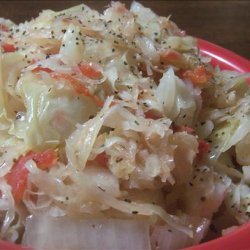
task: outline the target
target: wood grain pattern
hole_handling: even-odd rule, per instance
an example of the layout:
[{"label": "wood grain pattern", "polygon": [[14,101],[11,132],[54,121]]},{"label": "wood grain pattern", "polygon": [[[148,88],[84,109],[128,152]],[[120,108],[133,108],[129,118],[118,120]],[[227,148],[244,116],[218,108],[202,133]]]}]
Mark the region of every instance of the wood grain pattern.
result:
[{"label": "wood grain pattern", "polygon": [[[249,59],[250,59],[250,1],[197,1],[182,1],[178,0],[172,1],[144,1],[139,1],[154,10],[157,14],[166,16],[170,14],[172,15],[172,20],[176,22],[179,26],[190,34],[211,41],[231,50]],[[12,0],[6,1],[0,0],[0,16],[11,19],[17,23],[22,22],[38,15],[41,10],[46,9],[60,10],[84,2],[91,7],[101,10],[108,5],[110,1],[94,0],[96,1],[85,0],[81,1],[77,0],[46,0],[36,1]],[[129,6],[130,1],[123,1]]]}]

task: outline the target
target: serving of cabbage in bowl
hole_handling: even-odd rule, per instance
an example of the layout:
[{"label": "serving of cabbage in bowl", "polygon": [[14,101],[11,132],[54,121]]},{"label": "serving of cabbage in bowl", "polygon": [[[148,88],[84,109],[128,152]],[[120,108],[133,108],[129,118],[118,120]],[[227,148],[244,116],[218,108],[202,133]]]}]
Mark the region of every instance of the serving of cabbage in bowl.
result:
[{"label": "serving of cabbage in bowl", "polygon": [[46,9],[36,18],[17,25],[7,19],[0,19],[1,50],[0,55],[0,195],[1,239],[37,249],[178,249],[194,245],[222,235],[234,228],[249,221],[250,211],[250,104],[249,88],[246,80],[250,75],[224,70],[211,66],[209,57],[201,55],[195,38],[187,35],[168,17],[162,17],[137,2],[133,2],[129,10],[121,2],[112,2],[102,14],[83,4],[58,12]]}]

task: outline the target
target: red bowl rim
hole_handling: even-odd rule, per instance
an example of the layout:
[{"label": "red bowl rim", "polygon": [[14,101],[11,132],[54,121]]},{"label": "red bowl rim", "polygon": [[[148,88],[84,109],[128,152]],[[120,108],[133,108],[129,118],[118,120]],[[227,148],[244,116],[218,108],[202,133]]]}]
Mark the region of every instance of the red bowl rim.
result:
[{"label": "red bowl rim", "polygon": [[[202,54],[211,57],[211,62],[213,66],[218,66],[222,69],[229,70],[233,70],[237,71],[241,73],[246,73],[250,72],[250,61],[247,59],[240,56],[229,50],[207,41],[199,38],[197,38],[198,46]],[[219,238],[193,247],[187,248],[185,250],[215,250],[228,249],[236,250],[250,249],[249,235],[250,233],[250,223],[247,223],[228,235]],[[7,250],[32,250],[29,248],[0,240],[0,248]]]},{"label": "red bowl rim", "polygon": [[237,71],[241,73],[246,73],[250,72],[250,62],[248,59],[244,58],[229,50],[212,43],[202,39],[199,38],[197,39],[198,47],[202,53],[204,55],[208,56],[212,58],[211,62],[213,66],[220,66],[221,69],[229,70],[233,70]]},{"label": "red bowl rim", "polygon": [[[250,62],[249,60],[238,55],[231,51],[212,43],[202,39],[198,38],[197,40],[198,44],[198,47],[203,55],[211,57],[211,62],[214,67],[218,65],[221,69],[226,70],[233,70],[237,71],[241,73],[246,73],[250,72]],[[199,245],[192,247],[184,249],[187,250],[219,250],[224,249],[231,250],[229,249],[236,250],[234,249],[241,250],[250,249],[249,235],[250,233],[250,223],[241,226],[237,229],[229,234],[214,240],[209,241]]]},{"label": "red bowl rim", "polygon": [[229,250],[245,250],[250,249],[249,232],[250,234],[250,223],[246,223],[233,231],[224,236],[221,237],[195,246],[183,249],[184,250],[220,250],[224,249]]}]

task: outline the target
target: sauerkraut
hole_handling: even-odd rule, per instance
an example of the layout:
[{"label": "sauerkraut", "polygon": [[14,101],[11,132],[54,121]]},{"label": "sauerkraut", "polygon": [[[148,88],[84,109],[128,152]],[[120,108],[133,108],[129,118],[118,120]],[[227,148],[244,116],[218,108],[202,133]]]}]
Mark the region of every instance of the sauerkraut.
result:
[{"label": "sauerkraut", "polygon": [[[250,212],[249,191],[250,100],[249,89],[246,80],[250,75],[221,70],[210,65],[208,58],[201,55],[193,37],[187,35],[168,17],[161,17],[137,2],[133,2],[129,10],[121,2],[112,2],[102,14],[83,4],[58,12],[46,9],[36,18],[17,25],[8,20],[0,19],[1,48],[0,53],[0,200],[1,238],[12,242],[23,243],[35,248],[64,249],[99,249],[107,247],[122,249],[130,241],[129,249],[137,246],[146,249],[177,249],[197,244],[206,237],[207,232],[218,224],[217,218],[223,215],[227,223],[220,221],[217,236],[228,227],[235,226],[249,221]],[[129,228],[130,236],[119,241],[114,235],[124,234]],[[106,229],[93,234],[92,223]],[[111,244],[107,241],[108,237],[118,240]],[[69,239],[60,241],[60,235]],[[65,231],[66,226],[71,227],[70,232]],[[80,233],[85,235],[82,239]]]}]

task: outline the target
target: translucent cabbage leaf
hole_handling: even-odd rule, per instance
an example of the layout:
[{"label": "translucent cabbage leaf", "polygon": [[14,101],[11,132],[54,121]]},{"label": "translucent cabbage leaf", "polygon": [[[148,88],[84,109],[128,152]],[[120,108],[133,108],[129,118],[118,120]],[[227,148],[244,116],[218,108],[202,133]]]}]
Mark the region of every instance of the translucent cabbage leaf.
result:
[{"label": "translucent cabbage leaf", "polygon": [[248,222],[249,222],[250,208],[250,190],[249,186],[243,183],[238,183],[240,184],[232,184],[229,192],[225,200],[226,207],[231,214],[232,215],[236,218],[239,223],[242,224]]},{"label": "translucent cabbage leaf", "polygon": [[194,98],[195,93],[192,87],[184,83],[180,78],[176,77],[172,68],[169,68],[163,75],[158,86],[156,90],[156,96],[158,101],[162,108],[162,110],[166,116],[172,119],[177,119],[177,123],[183,123],[180,117],[178,121],[178,115],[181,113],[185,118],[184,122],[192,124],[195,114],[196,108],[195,96]]},{"label": "translucent cabbage leaf", "polygon": [[217,159],[221,153],[226,151],[239,142],[250,132],[250,96],[246,96],[246,97],[239,101],[239,102],[234,108],[227,109],[230,115],[226,114],[222,115],[221,122],[217,123],[213,131],[209,137],[208,136],[208,141],[210,141],[212,146],[210,154],[210,158]]},{"label": "translucent cabbage leaf", "polygon": [[66,153],[68,161],[70,166],[77,169],[81,169],[85,168],[85,165],[93,147],[96,138],[101,128],[108,113],[109,107],[112,101],[112,98],[107,98],[106,102],[101,110],[95,117],[80,125],[80,124],[77,125],[77,129],[72,133],[66,141]]},{"label": "translucent cabbage leaf", "polygon": [[237,162],[242,165],[246,165],[250,166],[250,133],[248,133],[245,137],[236,144],[235,149]]},{"label": "translucent cabbage leaf", "polygon": [[84,45],[79,34],[80,30],[80,28],[71,24],[70,24],[62,40],[62,44],[59,52],[62,57],[62,61],[66,63],[75,65],[81,62],[83,58]]},{"label": "translucent cabbage leaf", "polygon": [[96,106],[88,97],[82,96],[78,96],[73,89],[69,88],[65,83],[57,83],[46,76],[43,77],[47,77],[47,81],[45,82],[41,79],[37,78],[34,74],[27,72],[19,81],[17,85],[17,92],[22,98],[26,108],[24,119],[17,120],[12,132],[14,134],[18,137],[24,139],[25,143],[31,148],[39,148],[39,149],[50,146],[55,146],[61,144],[74,131],[76,123],[88,120],[89,116],[96,113]]}]

